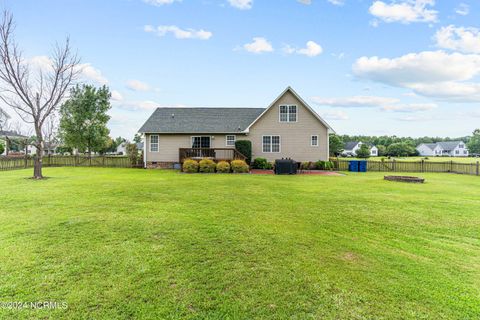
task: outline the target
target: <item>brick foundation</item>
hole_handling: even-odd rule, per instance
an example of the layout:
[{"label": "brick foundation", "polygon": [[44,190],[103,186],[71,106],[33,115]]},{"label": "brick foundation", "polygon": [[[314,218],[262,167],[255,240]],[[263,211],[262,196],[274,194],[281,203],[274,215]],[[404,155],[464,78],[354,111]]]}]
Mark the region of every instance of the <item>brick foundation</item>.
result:
[{"label": "brick foundation", "polygon": [[146,168],[149,169],[173,169],[174,167],[175,162],[147,162]]}]

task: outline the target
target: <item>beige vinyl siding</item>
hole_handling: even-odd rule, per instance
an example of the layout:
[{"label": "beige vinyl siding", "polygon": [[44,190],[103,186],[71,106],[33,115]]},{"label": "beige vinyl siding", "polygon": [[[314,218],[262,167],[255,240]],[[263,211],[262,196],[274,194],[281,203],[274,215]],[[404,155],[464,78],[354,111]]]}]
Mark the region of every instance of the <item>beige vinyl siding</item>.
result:
[{"label": "beige vinyl siding", "polygon": [[[179,148],[191,148],[191,136],[207,136],[214,137],[211,141],[211,148],[234,148],[226,146],[226,134],[220,134],[211,135],[205,134],[190,134],[174,135],[158,134],[159,138],[159,152],[150,152],[150,136],[156,134],[146,134],[146,151],[147,149],[146,158],[147,162],[179,162]],[[236,134],[237,140],[243,139],[243,136]]]},{"label": "beige vinyl siding", "polygon": [[[328,160],[328,128],[320,122],[289,90],[285,95],[280,98],[250,129],[248,136],[246,138],[252,142],[252,158],[261,157],[265,158],[269,161],[273,161],[281,158],[291,158],[297,161],[309,161]],[[264,153],[262,149],[262,137],[266,135],[279,135],[281,140],[280,153]],[[279,105],[297,105],[297,122],[279,122]],[[311,135],[318,135],[318,146],[311,146]],[[237,141],[243,138],[238,136]]]}]

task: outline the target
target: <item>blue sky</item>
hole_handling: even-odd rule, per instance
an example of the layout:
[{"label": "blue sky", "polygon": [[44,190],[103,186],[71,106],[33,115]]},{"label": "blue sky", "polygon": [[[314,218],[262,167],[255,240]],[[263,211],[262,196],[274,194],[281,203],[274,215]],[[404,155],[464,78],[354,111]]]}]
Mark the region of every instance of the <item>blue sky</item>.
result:
[{"label": "blue sky", "polygon": [[113,136],[123,136],[130,139],[156,106],[232,106],[265,107],[290,84],[339,134],[356,134],[414,136],[460,136],[469,134],[480,125],[480,26],[479,1],[389,0],[182,0],[3,0],[3,6],[13,12],[17,24],[16,37],[26,56],[34,61],[40,61],[51,52],[52,45],[69,35],[84,64],[84,79],[94,84],[107,84],[115,94],[109,127]]}]

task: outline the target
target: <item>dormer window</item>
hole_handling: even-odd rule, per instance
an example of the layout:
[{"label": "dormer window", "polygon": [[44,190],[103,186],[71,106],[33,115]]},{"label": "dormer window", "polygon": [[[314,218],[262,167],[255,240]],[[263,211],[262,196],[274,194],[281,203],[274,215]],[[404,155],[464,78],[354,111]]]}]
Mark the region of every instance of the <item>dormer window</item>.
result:
[{"label": "dormer window", "polygon": [[463,149],[464,148],[464,144],[459,144],[459,148]]},{"label": "dormer window", "polygon": [[282,122],[296,122],[297,120],[297,106],[295,105],[280,105],[279,110],[279,121]]}]

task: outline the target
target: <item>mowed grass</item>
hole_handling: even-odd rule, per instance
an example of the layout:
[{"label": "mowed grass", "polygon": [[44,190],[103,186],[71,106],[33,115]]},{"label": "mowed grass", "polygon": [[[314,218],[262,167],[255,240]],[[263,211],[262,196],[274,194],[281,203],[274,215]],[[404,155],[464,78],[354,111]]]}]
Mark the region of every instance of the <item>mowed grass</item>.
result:
[{"label": "mowed grass", "polygon": [[429,162],[451,162],[451,161],[459,163],[471,163],[475,164],[480,161],[480,157],[433,157],[435,156],[428,157],[424,157],[418,156],[420,157],[391,157],[389,160],[388,157],[371,157],[367,159],[362,159],[350,157],[342,157],[338,159],[345,160],[361,160],[378,161],[382,161],[383,158],[386,161],[390,161],[394,160],[399,161],[405,161],[418,162],[423,160]]},{"label": "mowed grass", "polygon": [[190,175],[167,171],[89,168],[46,168],[45,173],[50,179],[41,181],[28,180],[31,170],[0,172],[0,302],[17,301],[27,302],[42,301],[68,302],[68,309],[0,310],[1,319],[342,319],[479,319],[480,313],[480,177],[448,174],[424,174],[427,184],[416,185],[382,181],[382,173],[350,174],[344,176]]}]

